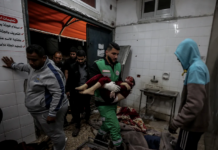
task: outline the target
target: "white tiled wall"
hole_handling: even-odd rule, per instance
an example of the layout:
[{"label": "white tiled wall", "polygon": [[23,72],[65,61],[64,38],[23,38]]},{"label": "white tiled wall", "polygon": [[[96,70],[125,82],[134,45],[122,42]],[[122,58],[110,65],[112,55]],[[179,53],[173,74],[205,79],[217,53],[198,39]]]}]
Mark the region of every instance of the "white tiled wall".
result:
[{"label": "white tiled wall", "polygon": [[4,12],[5,14],[14,16],[23,18],[21,3],[21,0],[1,0],[0,5],[0,12]]},{"label": "white tiled wall", "polygon": [[[3,120],[0,126],[0,141],[7,139],[11,139],[16,140],[19,142],[24,141],[27,143],[35,141],[35,134],[33,122],[33,119],[26,109],[24,102],[25,97],[23,85],[24,81],[27,77],[26,73],[15,71],[8,69],[2,67],[3,63],[1,59],[0,62],[0,106],[3,112]],[[16,17],[22,21],[23,15],[22,13],[21,0],[0,0],[0,13],[7,16]],[[4,56],[8,56],[13,58],[15,62],[22,62],[26,63],[26,55],[24,50],[18,52],[11,50],[0,49],[0,58]],[[20,24],[24,24],[21,21]]]},{"label": "white tiled wall", "polygon": [[[191,38],[197,42],[201,55],[206,59],[211,29],[212,23],[212,17],[204,17],[185,19],[176,20],[168,22],[151,23],[147,24],[142,24],[127,26],[116,27],[115,38],[116,42],[120,45],[131,45],[131,53],[126,66],[125,65],[124,77],[128,75],[133,76],[136,80],[136,85],[129,96],[121,104],[125,106],[130,106],[138,110],[140,93],[139,90],[140,88],[144,88],[146,84],[151,84],[150,80],[155,76],[159,80],[158,85],[162,87],[167,90],[179,91],[181,93],[183,85],[183,81],[184,77],[181,76],[183,70],[174,53],[178,45],[182,41],[187,38]],[[168,81],[162,80],[162,75],[165,71],[170,73],[170,77]],[[180,102],[180,95],[177,100],[176,111],[177,112]],[[145,106],[145,96],[143,96],[142,104]],[[142,75],[138,79],[137,75]]]}]

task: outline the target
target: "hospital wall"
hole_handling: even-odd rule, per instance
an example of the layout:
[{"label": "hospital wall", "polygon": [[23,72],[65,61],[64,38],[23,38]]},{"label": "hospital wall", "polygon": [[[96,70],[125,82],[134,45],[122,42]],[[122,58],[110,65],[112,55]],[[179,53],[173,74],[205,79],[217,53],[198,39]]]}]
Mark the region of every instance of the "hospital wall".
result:
[{"label": "hospital wall", "polygon": [[[32,117],[31,117],[26,108],[24,103],[25,99],[24,90],[24,81],[27,77],[26,73],[19,72],[4,68],[1,66],[4,64],[2,60],[0,60],[0,107],[3,112],[3,120],[0,125],[0,141],[7,140],[16,140],[19,142],[24,141],[27,143],[31,142],[35,140],[35,131]],[[5,32],[0,32],[0,59],[4,56],[14,57],[13,58],[15,62],[20,62],[27,63],[26,58],[25,49],[26,45],[24,28],[25,28],[23,16],[22,5],[21,0],[1,0],[0,3],[0,30]],[[16,22],[8,22],[12,17],[14,21]],[[8,18],[7,21],[2,18]],[[20,35],[15,34],[19,33]],[[22,41],[15,41],[20,40]]]},{"label": "hospital wall", "polygon": [[[180,99],[185,76],[181,76],[183,70],[174,53],[180,42],[187,38],[191,38],[197,42],[203,61],[206,61],[207,54],[210,37],[213,18],[213,13],[215,6],[215,0],[204,1],[204,0],[199,1],[193,0],[180,0],[176,1],[175,12],[175,18],[171,20],[149,23],[139,23],[139,18],[137,16],[137,12],[140,6],[136,3],[139,1],[123,0],[119,0],[117,3],[117,25],[115,33],[115,41],[120,45],[131,45],[131,52],[124,70],[124,77],[130,75],[134,77],[136,81],[136,85],[129,96],[125,100],[121,102],[121,106],[129,106],[138,110],[140,98],[140,89],[147,87],[154,88],[162,88],[166,90],[176,91],[181,92],[177,98],[176,107],[176,115],[181,101]],[[164,103],[159,103],[159,107],[154,108],[156,111],[168,114],[170,113],[169,102]],[[162,77],[163,73],[169,73],[170,75],[169,80],[163,80]],[[141,108],[145,108],[146,98],[143,94],[142,99],[142,104]],[[159,82],[156,84],[150,82],[154,75]],[[132,10],[128,7],[132,6]]]},{"label": "hospital wall", "polygon": [[[0,107],[3,112],[3,120],[0,126],[0,141],[9,139],[16,140],[19,142],[24,141],[27,143],[34,141],[36,139],[34,126],[33,119],[27,110],[24,103],[25,99],[24,88],[24,81],[27,77],[28,74],[17,71],[15,71],[1,67],[4,63],[0,60]],[[17,20],[17,23],[13,23],[5,21],[0,19],[0,30],[2,31],[0,34],[0,58],[4,56],[14,57],[13,58],[15,62],[20,62],[27,63],[25,49],[27,45],[26,41],[27,37],[25,31],[24,6],[24,0],[0,0],[0,18],[7,17],[13,18],[13,20]],[[101,22],[110,26],[114,26],[116,19],[116,0],[97,0],[98,10],[94,12],[83,5],[76,3],[76,0],[50,0],[59,4],[70,8],[74,11],[84,14],[91,18],[93,18],[97,21]],[[21,28],[20,29],[16,29],[12,27],[14,25]],[[13,35],[9,33],[20,33],[20,35]],[[10,27],[4,26],[4,24],[12,26]],[[17,39],[21,40],[21,42],[15,40]],[[4,31],[10,32],[5,34]],[[15,45],[20,47],[15,48]]]}]

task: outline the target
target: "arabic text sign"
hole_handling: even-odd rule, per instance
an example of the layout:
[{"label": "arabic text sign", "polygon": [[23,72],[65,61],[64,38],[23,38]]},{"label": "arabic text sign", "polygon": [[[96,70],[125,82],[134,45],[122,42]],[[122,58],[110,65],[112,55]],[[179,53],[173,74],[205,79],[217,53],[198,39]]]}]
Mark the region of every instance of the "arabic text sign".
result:
[{"label": "arabic text sign", "polygon": [[15,24],[19,22],[18,21],[16,18],[8,17],[9,16],[0,15],[0,20],[3,21],[13,23]]},{"label": "arabic text sign", "polygon": [[1,15],[0,13],[0,50],[6,50],[21,51],[25,51],[25,37],[23,25],[23,19],[19,18],[15,18],[10,16]]}]

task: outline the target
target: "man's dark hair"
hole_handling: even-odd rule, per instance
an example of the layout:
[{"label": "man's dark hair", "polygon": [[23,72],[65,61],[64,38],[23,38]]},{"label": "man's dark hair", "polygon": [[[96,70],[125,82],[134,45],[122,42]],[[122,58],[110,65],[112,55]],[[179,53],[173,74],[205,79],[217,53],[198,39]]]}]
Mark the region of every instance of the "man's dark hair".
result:
[{"label": "man's dark hair", "polygon": [[70,53],[73,52],[77,53],[78,49],[75,47],[71,47],[70,49]]},{"label": "man's dark hair", "polygon": [[57,53],[62,55],[63,54],[59,51],[56,51],[53,55],[54,57],[56,53],[57,55]]},{"label": "man's dark hair", "polygon": [[83,49],[82,46],[78,46],[77,48],[78,50],[82,50]]},{"label": "man's dark hair", "polygon": [[111,42],[107,48],[108,51],[112,50],[112,48],[117,49],[115,50],[120,50],[120,48],[118,44],[114,42]]},{"label": "man's dark hair", "polygon": [[34,53],[34,52],[40,57],[41,57],[45,56],[45,52],[43,48],[44,47],[40,47],[42,46],[35,44],[33,44],[31,45],[26,48],[26,52],[30,54]]},{"label": "man's dark hair", "polygon": [[78,50],[77,52],[77,56],[82,57],[82,56],[86,57],[86,54],[84,50]]}]

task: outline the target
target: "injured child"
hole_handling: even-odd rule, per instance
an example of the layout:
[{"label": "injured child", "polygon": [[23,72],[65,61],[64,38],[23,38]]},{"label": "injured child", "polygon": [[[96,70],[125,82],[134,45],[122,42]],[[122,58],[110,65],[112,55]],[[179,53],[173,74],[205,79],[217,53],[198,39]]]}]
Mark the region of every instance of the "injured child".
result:
[{"label": "injured child", "polygon": [[106,103],[115,103],[120,101],[128,96],[131,90],[135,84],[135,82],[134,78],[130,76],[126,77],[125,82],[121,81],[116,81],[115,84],[119,86],[118,87],[118,88],[111,91],[107,90],[108,88],[106,87],[111,85],[109,84],[113,84],[115,83],[112,83],[110,78],[101,74],[97,74],[99,75],[94,76],[83,85],[79,87],[76,88],[76,90],[79,90],[81,94],[85,94],[94,95],[95,92],[98,88],[100,92],[100,96],[104,99]]}]

